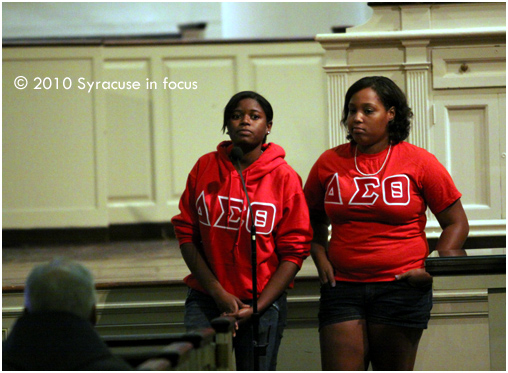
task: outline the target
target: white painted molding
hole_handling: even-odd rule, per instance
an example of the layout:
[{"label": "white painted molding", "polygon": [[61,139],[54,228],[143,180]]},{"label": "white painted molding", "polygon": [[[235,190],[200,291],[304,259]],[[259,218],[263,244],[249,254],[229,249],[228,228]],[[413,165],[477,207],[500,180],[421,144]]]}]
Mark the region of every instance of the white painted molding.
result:
[{"label": "white painted molding", "polygon": [[438,39],[459,39],[479,37],[501,37],[506,35],[506,27],[486,27],[484,28],[440,29],[438,30],[421,30],[399,31],[364,32],[341,34],[320,34],[316,35],[315,40],[319,42],[327,50],[329,45],[333,48],[333,44],[349,42],[367,42],[371,43],[396,41],[405,40]]}]

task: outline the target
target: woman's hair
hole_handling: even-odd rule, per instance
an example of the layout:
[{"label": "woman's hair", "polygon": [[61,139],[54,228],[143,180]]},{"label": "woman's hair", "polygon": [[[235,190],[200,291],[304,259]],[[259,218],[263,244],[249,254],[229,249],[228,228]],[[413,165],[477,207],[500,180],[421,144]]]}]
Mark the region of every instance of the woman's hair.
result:
[{"label": "woman's hair", "polygon": [[90,271],[85,267],[78,263],[64,259],[58,258],[47,264],[39,265],[32,270],[26,281],[25,292],[24,296],[25,300],[25,306],[28,312],[46,312],[50,311],[63,312],[68,312],[87,320],[92,316],[93,308],[96,302],[95,286],[93,277]]},{"label": "woman's hair", "polygon": [[239,102],[244,99],[253,99],[258,102],[265,114],[267,123],[271,122],[273,118],[273,110],[271,104],[261,95],[255,92],[251,91],[243,91],[234,95],[230,100],[226,106],[224,110],[224,120],[222,130],[223,134],[225,132],[230,121],[231,116],[233,112],[237,107]]},{"label": "woman's hair", "polygon": [[[341,123],[347,127],[347,120],[349,109],[349,102],[354,94],[366,88],[372,88],[376,93],[387,111],[393,106],[395,110],[395,116],[393,120],[388,123],[389,140],[390,144],[396,144],[404,140],[409,136],[410,128],[410,120],[413,115],[410,107],[408,106],[406,96],[401,90],[391,79],[380,76],[363,77],[353,84],[348,90],[346,94]],[[348,133],[347,138],[350,142],[354,143],[352,136]]]}]

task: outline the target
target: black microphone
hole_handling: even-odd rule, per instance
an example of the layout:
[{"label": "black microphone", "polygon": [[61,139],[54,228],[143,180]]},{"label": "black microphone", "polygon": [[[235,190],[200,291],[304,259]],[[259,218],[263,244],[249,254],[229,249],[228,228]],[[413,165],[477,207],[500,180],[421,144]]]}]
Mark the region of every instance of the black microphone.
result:
[{"label": "black microphone", "polygon": [[[234,164],[236,161],[237,163],[242,159],[244,154],[242,149],[240,147],[236,146],[234,147],[233,147],[231,151],[230,156]],[[239,163],[238,166],[239,167],[240,167]]]}]

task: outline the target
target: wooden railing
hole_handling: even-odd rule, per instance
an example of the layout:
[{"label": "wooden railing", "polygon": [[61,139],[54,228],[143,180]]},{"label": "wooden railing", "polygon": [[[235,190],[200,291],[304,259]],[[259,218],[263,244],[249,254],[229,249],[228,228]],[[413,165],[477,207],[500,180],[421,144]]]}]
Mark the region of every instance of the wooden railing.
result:
[{"label": "wooden railing", "polygon": [[233,349],[233,333],[235,326],[235,320],[230,317],[222,317],[212,320],[213,327],[184,333],[108,336],[102,338],[116,356],[120,357],[139,370],[191,370],[195,371],[208,370],[234,370]]},{"label": "wooden railing", "polygon": [[216,356],[217,370],[235,370],[233,355],[233,336],[235,329],[235,320],[230,317],[220,317],[212,320],[212,326],[216,332]]}]

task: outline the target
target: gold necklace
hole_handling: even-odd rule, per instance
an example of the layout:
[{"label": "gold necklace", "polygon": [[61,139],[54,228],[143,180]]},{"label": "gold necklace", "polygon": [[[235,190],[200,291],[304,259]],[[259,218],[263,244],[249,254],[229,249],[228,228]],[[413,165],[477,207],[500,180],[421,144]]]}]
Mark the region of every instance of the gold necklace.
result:
[{"label": "gold necklace", "polygon": [[355,156],[354,158],[356,170],[362,175],[365,176],[374,176],[376,175],[382,170],[386,163],[388,159],[391,149],[391,144],[390,144],[388,152],[383,164],[382,165],[381,167],[376,173],[370,174],[363,173],[358,167],[357,162],[357,153],[358,145],[356,145],[355,150]]}]

